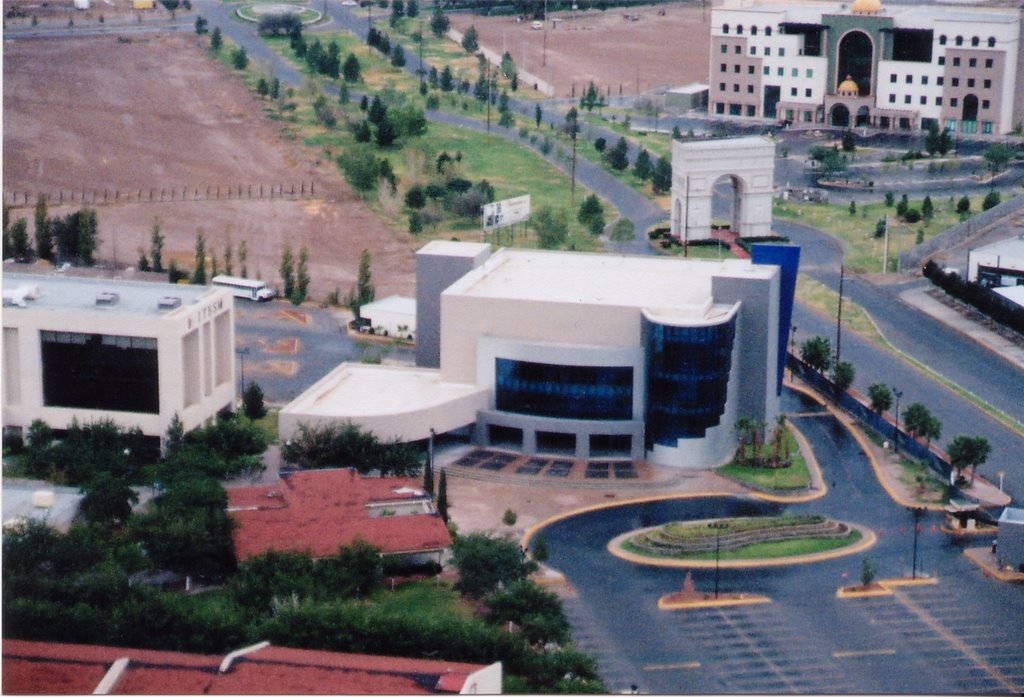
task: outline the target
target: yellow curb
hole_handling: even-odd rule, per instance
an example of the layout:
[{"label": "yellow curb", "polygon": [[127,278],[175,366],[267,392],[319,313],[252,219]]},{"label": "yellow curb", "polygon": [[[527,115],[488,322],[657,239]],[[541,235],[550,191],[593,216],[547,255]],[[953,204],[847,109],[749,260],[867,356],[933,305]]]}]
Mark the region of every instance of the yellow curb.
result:
[{"label": "yellow curb", "polygon": [[717,599],[686,601],[668,601],[669,596],[662,596],[658,601],[658,608],[665,611],[695,609],[738,606],[771,603],[771,598],[759,595],[752,595],[738,598],[727,598],[721,597]]},{"label": "yellow curb", "polygon": [[976,550],[970,548],[964,549],[964,555],[984,571],[987,575],[992,577],[999,581],[1019,583],[1024,582],[1024,575],[1020,572],[1005,572],[996,567],[989,565],[986,561],[975,556],[972,552]]},{"label": "yellow curb", "polygon": [[996,527],[983,529],[975,529],[971,530],[963,529],[954,529],[943,526],[939,529],[944,533],[956,537],[968,537],[982,535],[988,535],[995,534],[999,531]]},{"label": "yellow curb", "polygon": [[857,442],[871,465],[878,482],[894,502],[905,508],[922,508],[935,511],[944,509],[943,504],[939,503],[924,504],[908,501],[898,494],[889,483],[868,441],[859,428],[855,428],[842,417],[847,416],[840,412],[814,391],[809,388],[790,382],[787,386],[812,398],[823,406],[847,429]]},{"label": "yellow curb", "polygon": [[818,562],[856,554],[869,549],[878,541],[874,532],[864,527],[848,523],[846,524],[862,533],[862,539],[856,544],[832,550],[794,557],[783,557],[767,559],[733,560],[695,560],[649,557],[630,552],[621,548],[626,538],[652,530],[662,526],[654,526],[642,529],[629,531],[614,538],[608,543],[607,548],[612,555],[629,562],[643,565],[672,568],[685,568],[712,569],[717,567],[736,569],[784,566]]},{"label": "yellow curb", "polygon": [[836,597],[845,599],[852,598],[879,597],[892,595],[894,587],[915,586],[929,586],[938,584],[938,579],[930,577],[915,578],[899,578],[882,580],[877,582],[883,588],[868,590],[858,590],[854,587],[840,587],[836,593]]},{"label": "yellow curb", "polygon": [[[828,488],[822,475],[820,466],[811,446],[800,430],[787,417],[786,424],[801,445],[801,452],[806,453],[805,457],[809,470],[813,469],[817,475],[817,479],[820,484],[819,489],[812,489],[807,492],[790,496],[766,493],[751,489],[749,495],[760,500],[777,503],[802,503],[816,500],[825,496],[828,492]],[[815,474],[811,472],[811,485],[815,480]]]}]

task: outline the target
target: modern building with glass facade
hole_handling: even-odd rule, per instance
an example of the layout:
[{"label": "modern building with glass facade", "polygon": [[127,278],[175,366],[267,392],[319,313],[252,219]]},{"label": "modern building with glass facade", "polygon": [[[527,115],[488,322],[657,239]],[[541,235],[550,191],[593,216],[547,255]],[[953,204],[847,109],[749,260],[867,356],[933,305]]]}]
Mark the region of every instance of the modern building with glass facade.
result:
[{"label": "modern building with glass facade", "polygon": [[899,4],[883,7],[880,0],[856,0],[850,4],[806,2],[787,4],[750,2],[728,3],[712,12],[709,76],[709,113],[716,116],[764,118],[791,122],[907,130],[926,129],[933,123],[956,134],[1006,134],[1024,120],[1024,59],[1021,42],[1022,13],[1015,8]]},{"label": "modern building with glass facade", "polygon": [[38,418],[57,430],[68,428],[74,418],[82,424],[108,419],[127,429],[137,427],[148,437],[162,438],[176,413],[188,431],[225,409],[231,409],[235,400],[233,298],[226,289],[126,281],[5,273],[3,279],[3,428],[25,428]]},{"label": "modern building with glass facade", "polygon": [[417,368],[342,365],[285,408],[280,417],[281,438],[287,438],[302,423],[350,420],[388,438],[416,440],[449,430],[468,429],[476,443],[528,453],[559,453],[581,458],[628,457],[677,467],[708,468],[728,459],[735,446],[735,422],[742,417],[771,422],[778,412],[782,363],[792,301],[792,285],[782,279],[795,276],[799,250],[794,247],[765,263],[502,249],[491,255],[488,245],[434,242],[418,252],[419,265],[447,278],[424,279],[418,273],[418,336],[437,336],[437,351],[419,345]]}]

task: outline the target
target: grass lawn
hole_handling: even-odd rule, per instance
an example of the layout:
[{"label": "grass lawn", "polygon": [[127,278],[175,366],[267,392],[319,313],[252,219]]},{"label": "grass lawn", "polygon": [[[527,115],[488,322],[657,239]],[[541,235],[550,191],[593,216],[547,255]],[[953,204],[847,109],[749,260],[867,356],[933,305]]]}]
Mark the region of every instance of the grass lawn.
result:
[{"label": "grass lawn", "polygon": [[[776,541],[752,544],[735,550],[720,550],[718,557],[721,561],[738,560],[772,559],[784,557],[808,555],[850,546],[858,542],[863,537],[859,531],[853,530],[847,536],[840,538],[814,538]],[[695,560],[714,560],[716,556],[715,550],[689,554],[654,554],[633,546],[628,541],[623,544],[623,548],[630,552],[647,557]]]},{"label": "grass lawn", "polygon": [[[828,204],[773,201],[773,215],[793,220],[825,232],[840,240],[844,248],[846,266],[857,273],[879,273],[883,271],[884,239],[873,237],[877,221],[887,214],[889,222],[889,271],[895,271],[899,253],[915,245],[918,233],[922,231],[924,241],[961,221],[953,203],[940,196],[933,197],[934,216],[932,221],[909,224],[896,219],[894,207],[888,207],[882,202],[857,204],[855,215],[849,214],[849,201],[858,199],[858,191],[835,191],[829,195],[838,202]],[[971,199],[971,211],[980,211],[983,197],[978,196]],[[910,208],[921,209],[922,199],[909,199]]]},{"label": "grass lawn", "polygon": [[[837,315],[839,298],[838,293],[826,286],[803,274],[798,274],[796,296],[799,300],[826,315],[833,318]],[[862,308],[851,301],[848,297],[844,297],[842,325],[844,330],[852,331],[883,349],[889,350],[889,345],[866,313]]]},{"label": "grass lawn", "polygon": [[900,462],[899,481],[908,487],[915,501],[919,503],[948,503],[948,491],[946,485],[931,468],[919,461],[901,457]]},{"label": "grass lawn", "polygon": [[[806,461],[800,453],[796,438],[788,428],[784,432],[787,447],[791,455],[791,466],[783,468],[774,468],[756,467],[744,464],[740,464],[735,461],[717,469],[716,472],[738,482],[760,488],[783,490],[805,490],[810,484],[810,475]],[[765,444],[762,448],[763,456],[768,459],[771,455],[771,445]]]},{"label": "grass lawn", "polygon": [[268,408],[266,414],[262,417],[251,422],[266,434],[270,443],[276,443],[278,440],[278,418],[279,408]]}]

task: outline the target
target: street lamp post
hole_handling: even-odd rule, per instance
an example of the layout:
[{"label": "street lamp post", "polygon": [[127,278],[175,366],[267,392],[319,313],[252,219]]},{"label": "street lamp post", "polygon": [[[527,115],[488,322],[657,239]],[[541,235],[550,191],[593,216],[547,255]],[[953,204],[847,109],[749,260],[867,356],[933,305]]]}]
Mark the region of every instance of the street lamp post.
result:
[{"label": "street lamp post", "polygon": [[240,375],[240,391],[239,389],[240,396],[244,396],[245,387],[244,372],[244,357],[250,353],[250,350],[247,346],[243,348],[236,348],[236,353],[239,357]]},{"label": "street lamp post", "polygon": [[710,527],[716,531],[715,564],[715,575],[714,592],[716,600],[719,596],[720,564],[720,535],[722,530],[728,529],[729,523],[725,521],[716,521],[709,524]]},{"label": "street lamp post", "polygon": [[893,442],[894,452],[898,452],[899,428],[899,402],[904,392],[894,387],[892,389],[896,399],[894,419],[894,429]]},{"label": "street lamp post", "polygon": [[922,507],[917,507],[912,510],[914,521],[914,532],[913,545],[912,568],[912,578],[916,580],[917,562],[918,539],[921,529],[920,521],[926,511]]}]

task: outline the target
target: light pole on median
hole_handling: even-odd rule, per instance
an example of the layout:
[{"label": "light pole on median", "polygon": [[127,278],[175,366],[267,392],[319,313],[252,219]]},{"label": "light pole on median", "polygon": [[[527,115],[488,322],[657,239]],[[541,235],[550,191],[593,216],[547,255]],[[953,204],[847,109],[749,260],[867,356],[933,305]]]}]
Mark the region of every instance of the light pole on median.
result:
[{"label": "light pole on median", "polygon": [[914,519],[914,532],[913,545],[912,568],[912,578],[916,580],[917,562],[918,538],[921,529],[921,525],[920,521],[926,511],[922,507],[917,507],[912,510]]},{"label": "light pole on median", "polygon": [[250,353],[249,347],[245,347],[243,348],[236,348],[236,353],[239,357],[240,377],[240,387],[239,394],[244,398],[245,387],[244,372],[244,357]]},{"label": "light pole on median", "polygon": [[899,402],[904,392],[894,387],[893,386],[892,391],[895,396],[896,400],[894,418],[894,431],[893,438],[894,452],[898,453],[899,429]]},{"label": "light pole on median", "polygon": [[720,564],[720,537],[721,531],[729,528],[729,523],[726,521],[714,521],[708,526],[716,531],[715,562],[715,575],[714,592],[716,600],[719,596]]}]

